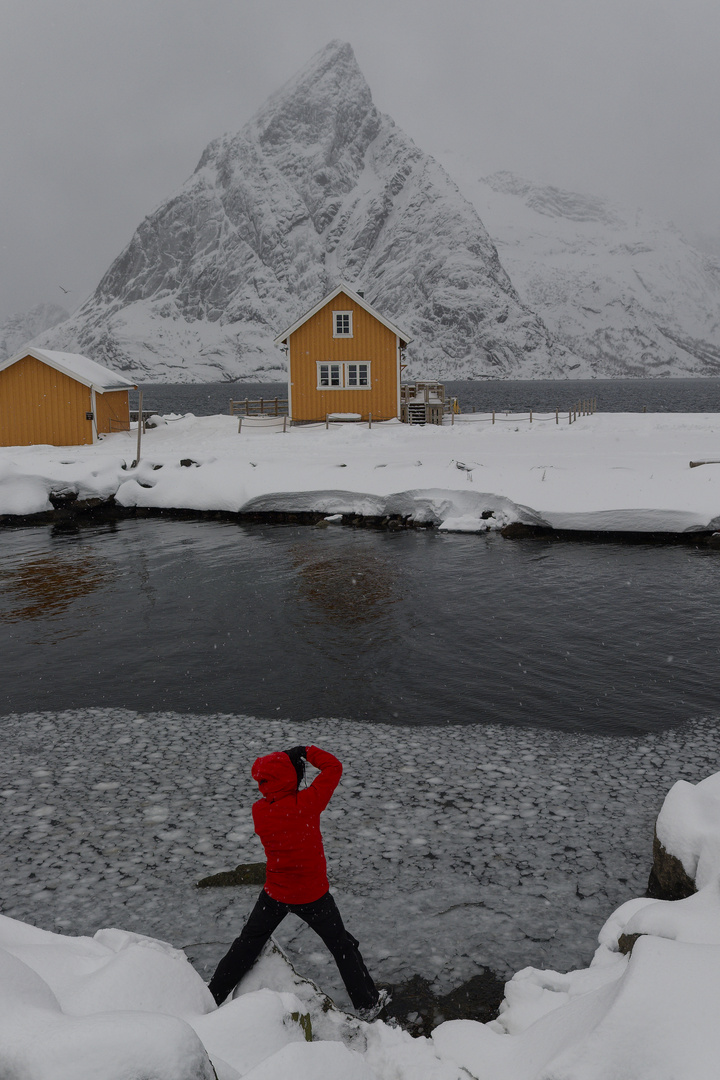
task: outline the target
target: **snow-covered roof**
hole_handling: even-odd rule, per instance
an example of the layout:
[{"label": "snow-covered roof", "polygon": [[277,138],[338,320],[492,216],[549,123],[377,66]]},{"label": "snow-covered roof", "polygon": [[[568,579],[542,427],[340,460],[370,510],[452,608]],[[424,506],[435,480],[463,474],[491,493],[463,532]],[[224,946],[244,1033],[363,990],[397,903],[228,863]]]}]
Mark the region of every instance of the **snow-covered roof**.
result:
[{"label": "snow-covered roof", "polygon": [[411,340],[405,333],[383,316],[362,297],[345,284],[341,283],[337,288],[327,295],[305,314],[274,340],[274,344],[278,345],[286,341],[288,337],[338,295],[343,292],[355,303],[361,307],[380,322],[401,340],[404,344],[408,344]]},{"label": "snow-covered roof", "polygon": [[34,347],[25,349],[0,363],[0,372],[27,356],[31,356],[45,363],[66,375],[101,393],[112,390],[135,389],[136,385],[125,377],[80,354],[48,350]]}]

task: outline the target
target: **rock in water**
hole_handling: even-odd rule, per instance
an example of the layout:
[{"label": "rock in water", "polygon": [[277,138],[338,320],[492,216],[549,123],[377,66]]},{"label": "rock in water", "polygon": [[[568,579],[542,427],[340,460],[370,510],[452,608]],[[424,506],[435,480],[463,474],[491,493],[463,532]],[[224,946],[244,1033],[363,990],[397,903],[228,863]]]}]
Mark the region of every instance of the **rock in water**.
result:
[{"label": "rock in water", "polygon": [[266,876],[266,863],[252,863],[250,864],[241,864],[231,871],[225,871],[200,879],[195,885],[199,888],[222,887],[234,887],[248,885],[264,885]]},{"label": "rock in water", "polygon": [[407,375],[460,378],[482,375],[522,377],[563,374],[572,362],[562,347],[554,346],[542,321],[521,302],[476,211],[437,162],[420,150],[389,118],[378,111],[349,44],[333,41],[261,108],[238,134],[223,136],[208,145],[192,177],[143,222],[91,296],[71,319],[38,340],[55,348],[78,351],[138,379],[181,382],[216,381],[251,375],[265,381],[284,377],[283,356],[273,344],[274,337],[315,304],[340,281],[345,281],[413,337]]}]

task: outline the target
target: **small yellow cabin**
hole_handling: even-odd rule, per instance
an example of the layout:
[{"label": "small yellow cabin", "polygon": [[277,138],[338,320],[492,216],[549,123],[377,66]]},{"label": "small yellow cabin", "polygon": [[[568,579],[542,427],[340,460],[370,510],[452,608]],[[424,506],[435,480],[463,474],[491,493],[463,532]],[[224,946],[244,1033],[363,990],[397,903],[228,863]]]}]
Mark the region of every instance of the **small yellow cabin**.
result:
[{"label": "small yellow cabin", "polygon": [[340,285],[274,341],[288,352],[288,411],[293,422],[319,422],[333,415],[380,421],[399,417],[401,367],[404,350],[410,339],[348,286]]},{"label": "small yellow cabin", "polygon": [[27,347],[21,353],[0,362],[0,445],[9,446],[48,444],[57,446],[90,444],[96,442],[99,434],[129,429],[129,390],[137,388],[129,380],[82,355]]}]

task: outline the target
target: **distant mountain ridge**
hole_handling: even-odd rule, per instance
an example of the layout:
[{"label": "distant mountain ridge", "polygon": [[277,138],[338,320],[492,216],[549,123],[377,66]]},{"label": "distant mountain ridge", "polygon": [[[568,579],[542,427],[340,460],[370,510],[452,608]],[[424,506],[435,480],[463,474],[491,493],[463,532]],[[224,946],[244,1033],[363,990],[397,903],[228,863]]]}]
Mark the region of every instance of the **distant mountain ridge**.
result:
[{"label": "distant mountain ridge", "polygon": [[12,356],[39,334],[62,322],[68,318],[68,311],[62,306],[51,303],[39,303],[26,312],[20,312],[8,317],[0,322],[0,361]]},{"label": "distant mountain ridge", "polygon": [[594,374],[607,377],[710,376],[720,375],[720,259],[694,249],[673,227],[656,222],[641,211],[627,212],[595,196],[583,195],[528,181],[505,171],[480,179],[469,164],[456,156],[446,156],[443,163],[458,180],[462,193],[473,202],[497,245],[502,260],[524,302],[539,314],[555,338],[584,360]]},{"label": "distant mountain ridge", "polygon": [[409,374],[451,377],[563,375],[578,367],[578,360],[554,342],[540,318],[520,300],[479,217],[444,170],[377,109],[349,45],[335,41],[319,52],[296,77],[269,99],[239,133],[213,140],[203,153],[196,170],[180,190],[145,219],[90,298],[61,326],[41,335],[38,344],[82,352],[139,379],[176,382],[279,377],[284,365],[272,339],[343,280],[365,293],[366,298],[414,339],[408,352]]}]

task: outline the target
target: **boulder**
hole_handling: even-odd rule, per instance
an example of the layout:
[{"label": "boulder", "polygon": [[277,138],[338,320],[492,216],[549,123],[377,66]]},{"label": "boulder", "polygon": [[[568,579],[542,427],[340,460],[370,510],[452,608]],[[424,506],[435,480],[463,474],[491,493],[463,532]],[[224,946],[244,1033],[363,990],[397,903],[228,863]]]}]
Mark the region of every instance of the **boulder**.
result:
[{"label": "boulder", "polygon": [[197,888],[220,887],[228,887],[250,885],[264,885],[266,874],[266,863],[261,863],[239,864],[234,870],[221,872],[199,880],[196,884]]},{"label": "boulder", "polygon": [[696,883],[689,877],[684,868],[680,859],[668,852],[659,839],[655,828],[653,847],[653,866],[650,873],[646,894],[647,898],[662,900],[681,900],[697,892]]}]

